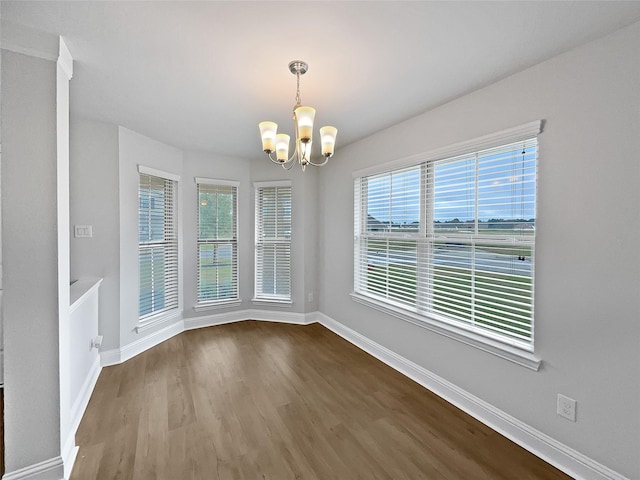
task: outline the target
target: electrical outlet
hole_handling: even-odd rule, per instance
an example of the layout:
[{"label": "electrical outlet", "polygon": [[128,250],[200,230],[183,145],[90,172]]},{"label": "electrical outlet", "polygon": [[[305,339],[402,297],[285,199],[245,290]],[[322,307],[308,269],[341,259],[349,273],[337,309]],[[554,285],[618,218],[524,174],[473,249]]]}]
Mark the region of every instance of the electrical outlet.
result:
[{"label": "electrical outlet", "polygon": [[98,349],[100,348],[103,340],[103,336],[102,335],[98,335],[93,339],[91,341],[91,345],[90,350],[95,348]]},{"label": "electrical outlet", "polygon": [[309,303],[313,302],[314,296],[313,292],[309,292],[308,295],[308,301]]},{"label": "electrical outlet", "polygon": [[573,422],[576,422],[576,408],[577,404],[576,400],[565,396],[561,394],[558,394],[557,399],[557,414]]}]

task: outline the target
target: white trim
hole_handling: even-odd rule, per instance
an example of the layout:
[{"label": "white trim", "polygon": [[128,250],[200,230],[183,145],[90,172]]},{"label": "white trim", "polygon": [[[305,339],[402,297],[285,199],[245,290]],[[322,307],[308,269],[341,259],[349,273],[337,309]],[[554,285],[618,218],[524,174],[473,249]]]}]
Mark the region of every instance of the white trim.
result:
[{"label": "white trim", "polygon": [[506,340],[489,338],[486,334],[479,334],[455,325],[432,319],[420,314],[414,314],[404,309],[395,307],[389,303],[377,300],[358,293],[350,293],[351,298],[356,302],[401,319],[418,326],[489,353],[538,372],[542,363],[541,359],[535,356],[532,352],[523,350],[517,344],[509,345]]},{"label": "white trim", "polygon": [[129,344],[121,348],[100,352],[101,364],[102,367],[118,364],[128,360],[141,353],[184,331],[184,322],[181,320],[152,333]]},{"label": "white trim", "polygon": [[100,359],[97,355],[83,384],[77,397],[71,400],[74,402],[70,413],[70,425],[67,437],[62,448],[62,452],[64,475],[65,479],[70,478],[79,449],[75,442],[75,437],[80,424],[101,371]]},{"label": "white trim", "polygon": [[268,321],[304,325],[308,325],[315,322],[317,311],[309,314],[277,311],[248,309],[238,311],[226,312],[184,319],[127,345],[121,348],[100,352],[101,363],[102,367],[119,364],[143,352],[184,331],[194,329],[248,320]]},{"label": "white trim", "polygon": [[57,63],[61,68],[64,72],[68,80],[71,80],[73,76],[73,59],[69,50],[63,38],[59,36],[59,57],[58,55]]},{"label": "white trim", "polygon": [[[85,380],[81,388],[79,393],[74,402],[71,411],[71,419],[69,435],[64,447],[63,452],[69,448],[67,445],[69,444],[76,448],[77,454],[77,447],[75,447],[75,436],[92,394],[102,369],[100,362],[100,357],[96,356],[90,371]],[[70,475],[73,465],[73,461],[69,462],[67,457],[66,456],[64,464],[65,470],[65,478]]]},{"label": "white trim", "polygon": [[150,329],[164,323],[168,322],[177,318],[181,317],[183,312],[177,307],[167,311],[163,311],[151,316],[146,318],[142,321],[139,321],[137,325],[134,327],[135,333],[140,333]]},{"label": "white trim", "polygon": [[184,327],[185,331],[194,329],[203,328],[250,320],[246,310],[242,310],[240,311],[224,312],[184,319]]},{"label": "white trim", "polygon": [[138,164],[138,173],[143,174],[149,175],[166,179],[178,182],[180,181],[180,175],[178,174],[172,173]]},{"label": "white trim", "polygon": [[218,310],[234,307],[236,307],[242,304],[242,299],[234,299],[232,300],[227,300],[215,302],[207,303],[203,303],[197,304],[192,307],[194,311],[199,312],[203,311]]},{"label": "white trim", "polygon": [[1,480],[58,480],[64,478],[63,465],[62,457],[58,456],[22,468],[11,472],[5,473]]},{"label": "white trim", "polygon": [[198,177],[194,177],[195,183],[199,184],[212,185],[221,185],[226,186],[239,187],[240,183],[239,181],[225,180],[216,179],[210,178]]},{"label": "white trim", "polygon": [[253,182],[254,188],[255,189],[261,188],[276,187],[283,187],[292,186],[292,181],[290,180],[280,180],[278,181],[259,181]]},{"label": "white trim", "polygon": [[274,298],[272,299],[259,297],[261,298],[254,298],[251,300],[252,304],[259,305],[268,306],[272,306],[289,307],[293,306],[293,301],[290,299],[280,299]]},{"label": "white trim", "polygon": [[184,319],[184,330],[188,330],[251,320],[293,324],[300,325],[309,325],[317,322],[316,317],[318,312],[306,313],[300,313],[251,309],[216,314]]},{"label": "white trim", "polygon": [[71,475],[73,467],[79,451],[79,447],[75,445],[75,429],[68,437],[62,450],[61,455],[63,459],[63,471],[64,479],[68,479]]},{"label": "white trim", "polygon": [[100,286],[103,280],[102,278],[83,278],[73,283],[70,288],[70,314],[73,313],[86,298],[94,293]]},{"label": "white trim", "polygon": [[552,438],[451,383],[421,366],[416,364],[320,312],[315,312],[319,323],[356,346],[408,377],[527,450],[576,479],[603,480],[630,480],[622,475]]},{"label": "white trim", "polygon": [[358,170],[352,173],[353,179],[385,172],[401,168],[413,166],[428,161],[433,161],[499,146],[503,144],[516,142],[537,136],[542,130],[542,120],[537,120],[525,124],[465,141],[460,142],[447,146],[373,166]]},{"label": "white trim", "polygon": [[315,315],[310,313],[309,314],[303,313],[289,312],[265,310],[258,310],[250,309],[252,310],[247,310],[250,320],[265,321],[279,323],[284,323],[302,325],[308,325],[315,322]]}]

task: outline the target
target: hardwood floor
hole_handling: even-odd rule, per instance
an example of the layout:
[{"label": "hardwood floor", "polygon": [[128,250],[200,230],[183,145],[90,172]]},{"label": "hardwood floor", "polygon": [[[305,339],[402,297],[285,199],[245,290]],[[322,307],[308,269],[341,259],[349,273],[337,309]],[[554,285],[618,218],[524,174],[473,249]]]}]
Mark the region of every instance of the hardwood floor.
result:
[{"label": "hardwood floor", "polygon": [[569,479],[564,474],[318,324],[303,326],[251,321],[187,331],[122,364],[103,369],[77,434],[79,451],[71,479],[162,479],[173,480],[196,479],[391,479],[519,479]]},{"label": "hardwood floor", "polygon": [[5,474],[4,459],[4,386],[0,390],[0,477]]}]

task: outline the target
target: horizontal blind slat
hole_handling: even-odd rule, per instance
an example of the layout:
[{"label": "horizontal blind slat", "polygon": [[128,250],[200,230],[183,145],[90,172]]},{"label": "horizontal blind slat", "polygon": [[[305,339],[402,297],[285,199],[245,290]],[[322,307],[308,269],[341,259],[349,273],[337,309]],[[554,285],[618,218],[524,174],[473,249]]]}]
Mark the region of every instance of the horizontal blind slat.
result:
[{"label": "horizontal blind slat", "polygon": [[239,299],[237,236],[237,185],[217,184],[212,180],[204,179],[207,183],[197,183],[198,199],[198,221],[197,254],[198,265],[197,276],[197,301],[201,304],[221,302]]},{"label": "horizontal blind slat", "polygon": [[526,343],[531,342],[533,330],[533,262],[535,239],[535,218],[537,138],[355,179],[354,184],[354,290],[424,314],[439,313],[452,320]]}]

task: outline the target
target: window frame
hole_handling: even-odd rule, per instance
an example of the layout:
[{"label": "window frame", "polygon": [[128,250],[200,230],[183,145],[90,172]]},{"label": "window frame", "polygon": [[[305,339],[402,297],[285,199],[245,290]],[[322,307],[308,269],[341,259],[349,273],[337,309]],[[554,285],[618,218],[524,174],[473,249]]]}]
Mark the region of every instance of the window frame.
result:
[{"label": "window frame", "polygon": [[[376,166],[353,172],[354,184],[354,289],[351,295],[353,300],[464,343],[489,352],[537,371],[542,361],[534,355],[534,329],[532,312],[531,340],[529,344],[483,330],[479,330],[447,317],[391,298],[384,299],[382,295],[372,295],[360,289],[363,263],[367,254],[361,251],[364,237],[396,242],[415,243],[416,263],[421,263],[421,257],[431,258],[434,239],[433,224],[433,183],[433,179],[428,170],[440,161],[463,155],[474,154],[480,151],[537,137],[542,130],[542,120],[530,123],[461,143]],[[420,168],[420,222],[419,229],[413,232],[389,231],[372,236],[362,221],[367,218],[367,198],[362,190],[362,179],[385,175],[411,168]],[[417,302],[429,296],[428,292],[418,292],[422,285],[420,281],[416,286]],[[434,267],[425,261],[420,268],[426,269]],[[533,309],[533,298],[530,307]]]},{"label": "window frame", "polygon": [[[144,166],[138,164],[138,290],[138,306],[136,332],[141,332],[158,324],[178,317],[181,313],[182,308],[181,247],[181,220],[179,212],[180,176],[176,174]],[[172,270],[169,277],[171,301],[169,306],[140,315],[141,291],[142,287],[140,261],[142,250],[146,249],[151,244],[164,244],[171,247]],[[172,189],[171,194],[172,198],[169,210],[171,215],[171,239],[164,238],[161,242],[140,242],[141,225],[140,221],[141,213],[141,204],[140,187],[142,175],[162,180],[166,186],[169,181]],[[167,205],[165,205],[164,214],[165,219],[162,223],[166,226]],[[162,281],[167,281],[165,276]]]},{"label": "window frame", "polygon": [[[291,230],[293,229],[293,205],[292,198],[293,192],[291,180],[254,182],[255,206],[255,223],[254,248],[255,252],[254,273],[254,292],[253,303],[278,304],[285,306],[293,305],[292,296],[292,283],[291,279],[292,267],[292,232],[287,236],[260,237],[263,230],[264,220],[260,206],[262,201],[265,189],[276,189],[276,196],[278,188],[287,190],[290,201],[288,220]],[[288,290],[287,294],[268,293],[264,292],[264,285],[262,281],[264,246],[274,246],[274,268],[277,268],[278,246],[289,252],[285,256],[286,263],[285,267],[288,271]],[[276,223],[286,219],[281,219],[276,209]],[[274,271],[275,276],[279,275]]]},{"label": "window frame", "polygon": [[[239,283],[239,270],[238,213],[238,208],[239,190],[240,182],[236,181],[199,177],[195,177],[197,201],[196,244],[196,305],[193,307],[195,311],[214,309],[217,307],[227,307],[231,305],[241,303]],[[233,231],[232,238],[226,239],[200,238],[201,225],[200,208],[200,189],[201,185],[215,187],[229,187],[232,189],[233,201]],[[224,245],[229,243],[232,248],[232,265],[231,263],[233,281],[232,286],[234,295],[230,297],[206,300],[201,297],[201,258],[200,254],[201,246],[206,245]]]}]

